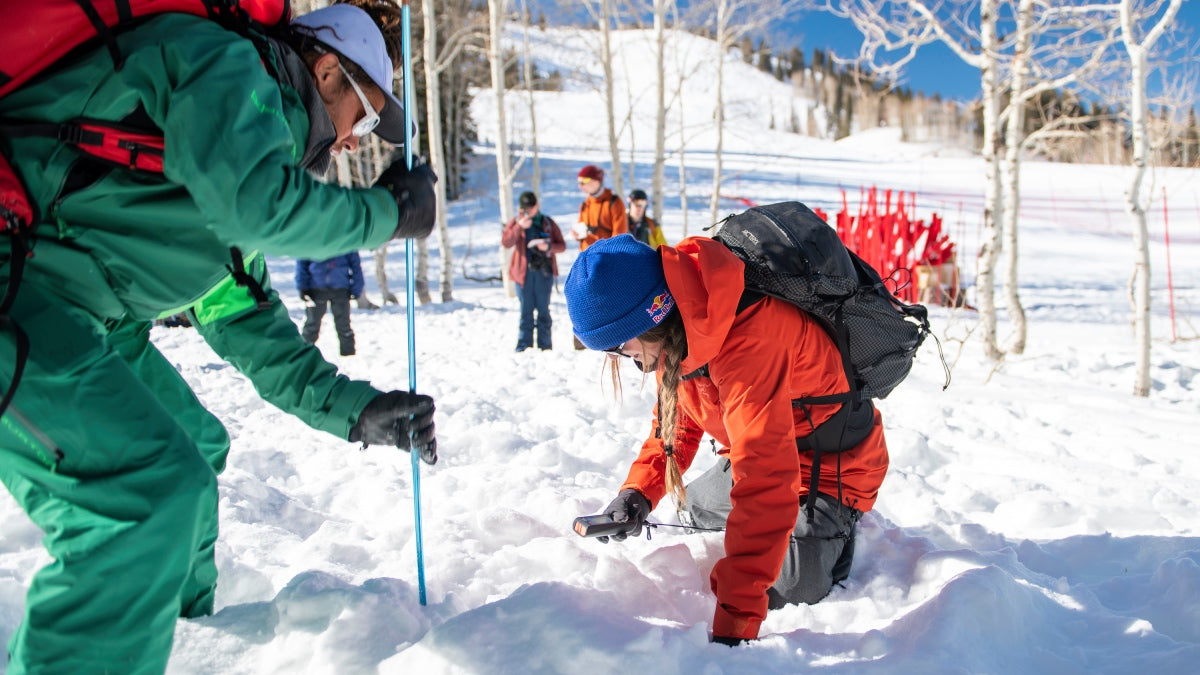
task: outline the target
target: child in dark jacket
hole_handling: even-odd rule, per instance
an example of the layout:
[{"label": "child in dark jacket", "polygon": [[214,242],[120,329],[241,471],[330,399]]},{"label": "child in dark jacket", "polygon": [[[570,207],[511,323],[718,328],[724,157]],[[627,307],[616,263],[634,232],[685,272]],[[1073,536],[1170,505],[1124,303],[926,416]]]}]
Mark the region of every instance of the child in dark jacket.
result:
[{"label": "child in dark jacket", "polygon": [[295,277],[297,288],[301,296],[306,302],[306,321],[302,331],[303,339],[310,344],[315,343],[319,335],[320,325],[328,306],[331,311],[338,336],[341,356],[355,355],[355,337],[350,324],[350,300],[361,295],[364,284],[359,253],[355,251],[347,254],[320,261],[302,259],[297,261]]}]

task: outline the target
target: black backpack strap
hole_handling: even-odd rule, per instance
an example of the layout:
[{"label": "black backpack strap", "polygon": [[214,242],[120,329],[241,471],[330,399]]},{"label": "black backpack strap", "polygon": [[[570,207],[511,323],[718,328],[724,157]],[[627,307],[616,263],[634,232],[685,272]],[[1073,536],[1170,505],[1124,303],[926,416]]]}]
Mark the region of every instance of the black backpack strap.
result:
[{"label": "black backpack strap", "polygon": [[[807,405],[801,403],[797,406],[801,409],[810,427],[810,435],[805,440],[811,439],[810,443],[813,456],[810,475],[809,491],[804,505],[807,522],[812,526],[815,516],[815,502],[818,491],[822,453],[817,435],[817,427],[813,421]],[[800,452],[801,439],[797,439],[797,447]]]},{"label": "black backpack strap", "polygon": [[[843,314],[843,304],[839,304],[835,316],[833,337],[840,353],[849,388],[847,392],[839,394],[801,398],[793,401],[793,406],[801,409],[809,423],[811,432],[807,438],[797,440],[798,451],[811,450],[813,454],[809,493],[805,502],[806,516],[811,525],[813,521],[816,496],[819,483],[821,460],[823,452],[841,452],[853,447],[866,438],[870,432],[873,421],[874,408],[870,401],[861,400],[860,390],[849,356],[849,340]],[[828,404],[842,402],[842,406],[835,415],[818,426],[814,426],[807,405]]]},{"label": "black backpack strap", "polygon": [[[115,70],[120,70],[123,66],[123,57],[118,47],[114,33],[104,21],[91,1],[85,0],[75,0],[89,20],[98,35],[103,41],[112,58]],[[115,3],[120,20],[126,21],[130,20],[132,16],[128,3],[124,0],[119,0]]]},{"label": "black backpack strap", "polygon": [[12,269],[3,300],[0,300],[0,330],[13,330],[16,342],[16,351],[12,379],[0,403],[0,416],[2,416],[14,397],[27,361],[30,347],[28,336],[17,322],[9,315],[9,311],[14,303],[29,251],[26,240],[26,234],[18,231],[9,232],[11,251],[11,263]]},{"label": "black backpack strap", "polygon": [[850,393],[850,404],[856,408],[860,407],[861,401],[860,388],[850,356],[848,330],[845,325],[844,312],[844,299],[837,307],[834,324],[836,345],[840,353]]},{"label": "black backpack strap", "polygon": [[749,307],[768,296],[764,293],[747,288],[743,291],[736,309],[736,313],[739,314]]},{"label": "black backpack strap", "polygon": [[78,118],[59,123],[31,122],[0,118],[0,135],[10,138],[42,137],[55,139],[79,152],[82,163],[94,162],[157,174],[161,174],[164,150],[163,133],[154,126],[140,106],[126,119],[139,121],[137,125],[98,119]]},{"label": "black backpack strap", "polygon": [[[856,406],[847,400],[849,393],[815,397],[807,397],[793,400],[793,406],[801,410],[810,427],[810,435],[795,440],[798,452],[812,451],[813,455],[809,489],[805,504],[806,516],[811,524],[814,517],[815,501],[819,486],[822,455],[831,453],[839,454],[858,445],[870,435],[874,425],[874,405],[868,400]],[[832,416],[819,425],[814,425],[809,408],[810,405],[829,404],[843,402],[840,409]]]},{"label": "black backpack strap", "polygon": [[[0,417],[6,411],[14,396],[20,381],[28,357],[30,345],[28,337],[18,323],[5,313],[0,313],[0,330],[12,330],[16,339],[16,352],[12,379],[0,403]],[[10,280],[10,287],[12,287],[13,280]]]},{"label": "black backpack strap", "polygon": [[798,449],[802,451],[822,449],[826,453],[838,453],[855,447],[869,436],[873,427],[874,407],[870,400],[856,407],[845,403],[836,413],[819,425],[813,427],[808,406],[835,403],[839,395],[823,397],[808,397],[794,400],[792,404],[794,408],[800,408],[809,422],[812,430],[809,436],[796,439]]},{"label": "black backpack strap", "polygon": [[236,247],[230,247],[232,265],[228,268],[237,286],[246,287],[251,296],[255,299],[258,311],[270,308],[271,304],[260,283],[246,272],[242,252]]},{"label": "black backpack strap", "polygon": [[938,348],[939,358],[945,373],[945,380],[943,386],[943,392],[947,389],[951,381],[951,371],[946,361],[941,343],[936,334],[931,330],[928,318],[928,311],[925,306],[918,304],[911,304],[899,303],[899,309],[904,315],[912,318],[918,321],[922,328],[924,333],[933,337]]}]

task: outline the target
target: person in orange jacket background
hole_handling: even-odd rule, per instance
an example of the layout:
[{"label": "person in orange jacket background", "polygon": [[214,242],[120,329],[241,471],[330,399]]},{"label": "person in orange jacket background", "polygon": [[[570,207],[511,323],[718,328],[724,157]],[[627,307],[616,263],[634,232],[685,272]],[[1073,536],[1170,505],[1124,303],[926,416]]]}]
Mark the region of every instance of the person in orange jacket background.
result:
[{"label": "person in orange jacket background", "polygon": [[[572,238],[579,242],[581,252],[596,242],[628,231],[627,215],[623,201],[608,188],[604,186],[604,171],[595,165],[585,165],[577,175],[578,187],[586,195],[580,206],[578,223],[570,232]],[[573,341],[575,350],[586,350],[585,345],[576,337]]]},{"label": "person in orange jacket background", "polygon": [[587,165],[581,169],[577,176],[579,189],[586,195],[579,209],[579,224],[572,231],[572,237],[580,243],[580,251],[598,241],[629,231],[624,201],[604,185],[604,171],[595,165]]},{"label": "person in orange jacket background", "polygon": [[[756,637],[768,610],[792,603],[816,603],[850,573],[857,520],[873,507],[889,463],[880,414],[865,405],[866,417],[841,428],[841,403],[793,407],[793,399],[842,393],[849,389],[838,348],[814,319],[791,303],[765,296],[743,308],[743,262],[720,243],[706,237],[692,237],[655,251],[627,234],[593,244],[576,258],[563,287],[574,333],[588,348],[611,353],[615,369],[619,356],[631,357],[642,372],[657,374],[658,394],[650,432],[617,495],[603,512],[628,525],[612,537],[618,540],[640,533],[649,513],[670,492],[684,522],[704,528],[725,527],[725,556],[714,565],[710,580],[716,600],[711,639],[731,646]],[[801,506],[808,496],[813,461],[809,434],[819,438],[849,431],[861,440],[825,463],[811,511]],[[722,447],[715,466],[684,488],[681,475],[693,463],[702,434],[707,433]]]}]

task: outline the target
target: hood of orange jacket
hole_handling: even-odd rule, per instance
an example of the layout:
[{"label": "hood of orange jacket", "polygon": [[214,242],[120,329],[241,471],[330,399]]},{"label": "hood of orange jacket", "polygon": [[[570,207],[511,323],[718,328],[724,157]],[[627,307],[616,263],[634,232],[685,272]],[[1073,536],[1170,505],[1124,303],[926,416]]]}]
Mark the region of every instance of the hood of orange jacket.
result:
[{"label": "hood of orange jacket", "polygon": [[688,339],[688,354],[683,363],[683,373],[689,373],[707,364],[720,350],[736,317],[736,309],[744,288],[744,264],[723,245],[709,238],[692,237],[682,241],[675,247],[660,248],[667,284],[673,293],[684,320]]}]

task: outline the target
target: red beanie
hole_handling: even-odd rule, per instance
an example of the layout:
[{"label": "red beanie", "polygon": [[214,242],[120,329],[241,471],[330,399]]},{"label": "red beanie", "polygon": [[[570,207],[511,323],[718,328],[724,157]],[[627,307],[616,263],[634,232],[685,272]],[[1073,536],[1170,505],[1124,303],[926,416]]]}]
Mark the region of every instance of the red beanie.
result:
[{"label": "red beanie", "polygon": [[585,165],[579,172],[577,176],[579,178],[588,178],[603,182],[604,176],[603,170],[594,165]]}]

